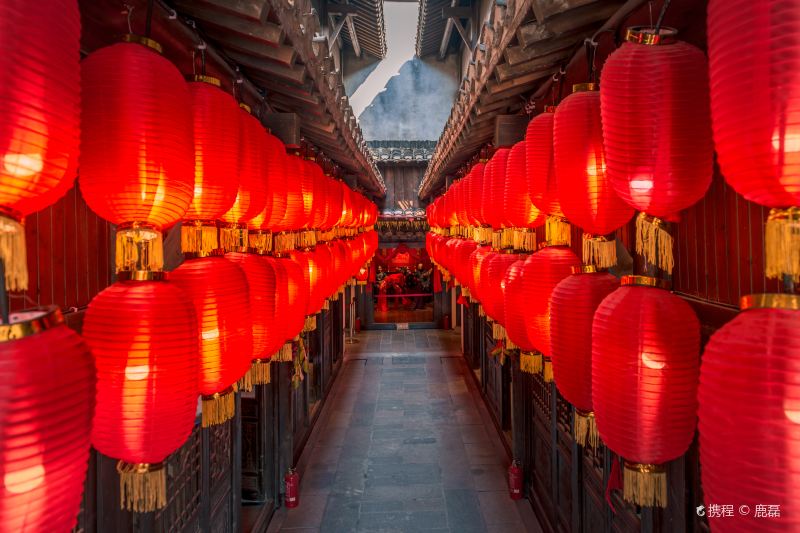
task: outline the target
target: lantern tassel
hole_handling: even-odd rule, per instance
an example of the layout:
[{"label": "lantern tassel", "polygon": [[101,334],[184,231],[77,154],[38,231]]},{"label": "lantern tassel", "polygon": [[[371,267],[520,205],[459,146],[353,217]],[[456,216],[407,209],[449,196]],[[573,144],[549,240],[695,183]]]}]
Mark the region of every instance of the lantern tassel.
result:
[{"label": "lantern tassel", "polygon": [[673,239],[667,230],[667,224],[660,219],[647,215],[644,213],[640,213],[636,220],[636,252],[644,257],[647,262],[656,266],[670,275],[674,267],[673,246]]},{"label": "lantern tassel", "polygon": [[571,245],[571,233],[569,223],[564,219],[560,217],[550,215],[547,217],[545,226],[546,240],[549,243],[554,243]]},{"label": "lantern tassel", "polygon": [[266,385],[271,383],[271,377],[270,360],[257,359],[253,361],[251,368],[252,381],[254,385]]},{"label": "lantern tassel", "polygon": [[120,478],[120,509],[141,513],[155,511],[166,507],[166,471],[162,463],[155,465],[142,463],[136,464],[119,461],[116,468]]},{"label": "lantern tassel", "polygon": [[478,313],[479,317],[483,317],[485,316],[485,312],[483,308],[482,304],[479,303],[478,309]]},{"label": "lantern tassel", "polygon": [[463,285],[462,284],[461,289],[462,295],[467,298],[470,298],[470,293],[469,288]]},{"label": "lantern tassel", "polygon": [[493,336],[494,340],[502,340],[506,339],[506,330],[502,325],[497,322],[493,322],[492,326]]},{"label": "lantern tassel", "polygon": [[290,232],[282,232],[275,235],[273,239],[273,245],[274,251],[278,253],[282,253],[290,251],[295,249],[296,241],[296,237],[294,233]]},{"label": "lantern tassel", "polygon": [[292,343],[287,341],[280,349],[271,359],[277,362],[291,362],[293,357],[292,356]]},{"label": "lantern tassel", "polygon": [[554,381],[552,364],[552,360],[548,357],[543,357],[543,366],[542,371],[543,379],[545,383],[550,383]]},{"label": "lantern tassel", "polygon": [[237,390],[246,392],[250,392],[253,390],[252,369],[252,365],[238,381],[237,380],[236,386]]},{"label": "lantern tassel", "polygon": [[766,222],[765,243],[766,250],[765,267],[767,277],[773,279],[782,279],[784,275],[790,276],[795,283],[800,282],[800,207],[793,207],[786,209],[772,209]]},{"label": "lantern tassel", "polygon": [[609,240],[602,236],[594,236],[583,234],[583,263],[589,265],[594,265],[600,268],[611,268],[617,264],[616,243],[615,239]]},{"label": "lantern tassel", "polygon": [[600,440],[593,411],[585,412],[576,409],[573,422],[573,428],[574,438],[577,444],[584,447],[588,444],[591,448],[597,449]]},{"label": "lantern tassel", "polygon": [[272,251],[273,238],[272,233],[267,231],[261,231],[255,232],[256,231],[249,233],[248,238],[250,247],[255,249],[260,253],[266,253]]},{"label": "lantern tassel", "polygon": [[542,355],[537,352],[530,352],[522,351],[520,354],[520,368],[522,372],[533,374],[539,374],[542,370]]},{"label": "lantern tassel", "polygon": [[512,341],[508,336],[506,331],[506,335],[505,339],[506,343],[506,348],[509,350],[516,350],[520,348],[512,342],[514,341]]},{"label": "lantern tassel", "polygon": [[317,326],[316,315],[306,316],[303,331],[305,333],[310,332],[316,330]]},{"label": "lantern tassel", "polygon": [[235,399],[233,389],[228,390],[208,396],[202,396],[202,427],[205,428],[215,425],[221,424],[234,417],[235,411]]},{"label": "lantern tassel", "polygon": [[220,247],[227,252],[231,252],[246,251],[249,243],[249,240],[247,227],[229,226],[231,227],[224,227],[220,229]]},{"label": "lantern tassel", "polygon": [[662,465],[629,463],[625,460],[623,481],[624,487],[623,497],[625,501],[631,502],[641,506],[667,508],[667,486],[666,471]]},{"label": "lantern tassel", "polygon": [[5,277],[4,281],[6,289],[10,291],[23,291],[28,289],[28,277],[24,223],[5,216],[0,216],[0,259],[5,265]]},{"label": "lantern tassel", "polygon": [[116,236],[116,265],[117,271],[134,271],[138,270],[149,271],[162,271],[164,263],[163,254],[163,240],[161,232],[152,227],[136,225],[126,226],[118,226]]},{"label": "lantern tassel", "polygon": [[514,242],[513,246],[515,250],[530,252],[536,250],[536,236],[535,232],[525,229],[517,229],[514,234]]},{"label": "lantern tassel", "polygon": [[214,225],[205,225],[202,221],[196,220],[191,221],[184,221],[181,226],[181,251],[185,253],[203,254],[211,252],[218,248],[218,238],[217,227]]},{"label": "lantern tassel", "polygon": [[515,238],[516,231],[512,228],[503,228],[501,235],[501,247],[504,249],[509,249],[514,248]]}]

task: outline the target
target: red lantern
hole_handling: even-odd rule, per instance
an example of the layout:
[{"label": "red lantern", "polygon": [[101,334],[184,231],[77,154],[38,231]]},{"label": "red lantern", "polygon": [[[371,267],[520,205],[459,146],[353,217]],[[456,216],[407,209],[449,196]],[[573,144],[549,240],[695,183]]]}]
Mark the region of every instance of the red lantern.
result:
[{"label": "red lantern", "polygon": [[0,426],[2,430],[0,441],[0,474],[3,482],[0,491],[0,522],[4,531],[68,531],[75,526],[89,457],[89,437],[95,394],[94,369],[89,350],[78,335],[65,326],[61,313],[54,307],[12,315],[10,325],[0,325],[0,359],[3,363],[0,372]]},{"label": "red lantern", "polygon": [[5,285],[10,290],[26,290],[28,281],[26,251],[22,221],[26,215],[40,210],[55,202],[71,188],[74,181],[79,146],[80,72],[80,16],[76,0],[47,0],[43,2],[4,2],[0,9],[0,43],[5,51],[2,61],[0,91],[0,151],[3,160],[0,169],[0,260],[5,264]]},{"label": "red lantern", "polygon": [[305,311],[305,321],[303,332],[313,331],[316,327],[316,320],[315,316],[322,308],[324,301],[324,296],[322,296],[320,291],[321,283],[321,271],[318,259],[312,251],[293,250],[290,254],[291,259],[300,266],[304,282],[304,289],[308,296],[307,305]]},{"label": "red lantern", "polygon": [[270,379],[269,368],[269,359],[283,343],[285,339],[279,334],[275,326],[277,319],[276,299],[277,285],[277,278],[273,263],[265,257],[254,254],[236,253],[228,253],[225,258],[239,266],[246,276],[249,292],[249,298],[252,321],[253,360],[250,372],[250,380],[244,379],[245,390],[250,385],[261,385],[269,383]]},{"label": "red lantern", "polygon": [[483,219],[496,231],[501,229],[504,216],[505,175],[508,158],[510,150],[507,148],[500,148],[493,156],[487,164],[483,182],[483,198],[482,207]]},{"label": "red lantern", "polygon": [[[659,218],[672,216],[701,199],[710,185],[713,167],[713,148],[708,100],[708,67],[705,56],[700,49],[674,39],[675,30],[663,28],[656,37],[651,28],[633,28],[628,31],[627,41],[606,59],[601,78],[601,108],[607,170],[607,174],[619,197],[635,209]],[[641,215],[637,220],[637,253],[642,253],[648,261],[671,273],[673,267],[672,238],[662,228],[664,222]]]},{"label": "red lantern", "polygon": [[493,325],[493,337],[498,340],[506,339],[506,331],[504,327],[506,322],[505,313],[505,285],[504,281],[507,270],[519,259],[520,255],[505,253],[500,253],[492,255],[484,264],[488,263],[486,289],[486,296],[484,300],[484,307],[487,315],[494,320]]},{"label": "red lantern", "polygon": [[[160,231],[181,219],[192,202],[194,187],[194,155],[190,93],[182,76],[175,66],[159,54],[160,46],[149,40],[142,40],[145,45],[129,42],[112,45],[90,54],[82,63],[82,128],[79,184],[83,195],[90,208],[103,218],[117,225],[117,270],[159,270],[164,267]],[[139,251],[146,246],[151,249],[146,253]]]},{"label": "red lantern", "polygon": [[262,137],[265,156],[264,165],[264,177],[267,192],[265,209],[249,222],[249,246],[263,254],[272,248],[272,232],[279,226],[286,212],[287,206],[286,157],[284,145],[279,139],[268,132]]},{"label": "red lantern", "polygon": [[[483,269],[483,263],[486,259],[493,251],[490,246],[479,246],[471,253],[469,263],[472,274],[471,282],[469,286],[472,293],[472,296],[480,301],[483,297],[480,292],[483,285],[482,277]],[[482,307],[480,311],[481,314],[483,312]]]},{"label": "red lantern", "polygon": [[605,268],[615,266],[617,262],[615,242],[604,237],[625,224],[633,215],[633,209],[618,197],[606,175],[606,168],[600,107],[600,94],[593,83],[574,85],[574,92],[560,103],[555,113],[553,134],[554,142],[554,163],[561,208],[565,216],[584,231],[583,242],[583,262]]},{"label": "red lantern", "polygon": [[266,175],[267,169],[266,132],[258,119],[250,114],[250,108],[243,103],[239,113],[240,136],[238,169],[240,178],[238,191],[234,205],[220,218],[224,224],[220,232],[220,246],[227,251],[240,251],[248,247],[247,227],[250,222],[264,211],[268,198]]},{"label": "red lantern", "polygon": [[504,219],[507,227],[517,228],[519,234],[515,236],[515,248],[531,252],[535,247],[535,234],[527,230],[540,226],[545,222],[545,216],[531,201],[528,191],[526,169],[527,150],[525,141],[519,141],[510,151],[507,162],[504,197],[505,213]]},{"label": "red lantern", "polygon": [[524,266],[528,256],[520,256],[525,258],[517,261],[508,268],[504,280],[504,305],[506,336],[506,348],[511,349],[520,348],[520,367],[523,372],[532,373],[537,373],[541,371],[541,357],[535,357],[532,352],[536,350],[527,334],[527,303],[523,289],[524,278],[523,280]]},{"label": "red lantern", "polygon": [[[119,459],[118,469],[122,486],[123,506],[130,510],[142,512],[163,508],[166,503],[166,473],[163,463],[167,456],[180,447],[189,437],[195,422],[198,391],[198,330],[194,310],[184,294],[172,283],[161,281],[120,281],[107,288],[93,299],[85,314],[83,334],[93,354],[97,373],[97,400],[92,428],[92,445],[101,453]],[[152,273],[151,278],[160,279],[164,274]]]},{"label": "red lantern", "polygon": [[240,134],[239,127],[239,111],[233,98],[219,88],[219,79],[199,75],[194,82],[188,84],[192,105],[195,161],[194,168],[194,196],[191,204],[185,215],[181,230],[181,249],[185,252],[209,252],[218,248],[216,221],[232,207],[237,196],[238,186],[238,175],[231,176],[231,169],[238,168]]},{"label": "red lantern", "polygon": [[785,273],[800,281],[800,255],[796,228],[800,215],[798,209],[780,209],[800,205],[800,92],[795,81],[795,74],[800,66],[800,50],[797,45],[798,35],[798,13],[796,4],[776,1],[750,2],[739,0],[728,2],[713,0],[708,3],[708,45],[711,105],[715,146],[721,171],[727,181],[736,191],[747,199],[773,209],[767,222],[765,268],[768,277],[780,279]]},{"label": "red lantern", "polygon": [[241,268],[223,257],[215,256],[187,260],[170,274],[171,282],[181,289],[193,304],[199,329],[200,349],[199,387],[202,398],[202,427],[220,424],[233,417],[235,410],[234,385],[249,369],[253,355],[253,322],[250,307],[247,278]]},{"label": "red lantern", "polygon": [[622,286],[603,300],[595,314],[592,331],[592,397],[598,433],[609,449],[624,457],[624,499],[640,505],[665,507],[667,503],[667,489],[664,463],[680,456],[687,450],[694,436],[697,413],[697,389],[699,369],[700,325],[692,309],[686,301],[662,288],[664,282],[643,276],[624,276]]},{"label": "red lantern", "polygon": [[552,292],[559,282],[571,274],[573,267],[580,267],[580,261],[568,247],[556,245],[542,248],[527,259],[523,271],[523,297],[526,304],[524,308],[527,318],[527,336],[532,344],[543,356],[543,374],[545,381],[552,381],[551,348],[551,303],[550,299]]},{"label": "red lantern", "polygon": [[277,326],[279,331],[283,335],[284,343],[281,349],[272,359],[277,362],[286,362],[292,360],[292,341],[304,328],[309,295],[303,275],[302,267],[289,257],[278,256],[273,259],[277,277],[277,301],[276,306],[278,314]]},{"label": "red lantern", "polygon": [[531,119],[527,127],[525,140],[526,144],[526,169],[528,190],[531,202],[541,211],[548,215],[562,216],[558,195],[557,184],[554,167],[553,146],[554,107],[547,107],[544,112]]},{"label": "red lantern", "polygon": [[604,298],[619,288],[619,281],[616,277],[604,272],[598,272],[595,266],[573,267],[573,274],[563,279],[554,289],[551,296],[551,355],[554,379],[560,392],[576,409],[573,426],[573,434],[576,442],[583,446],[589,444],[596,449],[599,442],[594,416],[592,400],[592,327],[595,311]]},{"label": "red lantern", "polygon": [[[479,228],[487,225],[483,215],[482,207],[483,203],[483,191],[486,166],[485,162],[481,161],[473,166],[471,171],[470,186],[467,196],[467,207],[473,220],[473,225]],[[482,230],[479,230],[477,234],[478,240],[482,243],[488,242]]]},{"label": "red lantern", "polygon": [[721,502],[745,502],[779,508],[779,517],[737,515],[720,518],[709,515],[709,521],[714,530],[750,532],[756,522],[758,531],[796,531],[800,525],[800,504],[796,497],[800,468],[798,464],[800,437],[797,429],[800,422],[800,385],[796,377],[800,374],[798,351],[800,347],[800,296],[785,294],[760,294],[743,297],[741,304],[742,312],[713,335],[706,346],[702,359],[698,396],[700,457],[705,504]]}]

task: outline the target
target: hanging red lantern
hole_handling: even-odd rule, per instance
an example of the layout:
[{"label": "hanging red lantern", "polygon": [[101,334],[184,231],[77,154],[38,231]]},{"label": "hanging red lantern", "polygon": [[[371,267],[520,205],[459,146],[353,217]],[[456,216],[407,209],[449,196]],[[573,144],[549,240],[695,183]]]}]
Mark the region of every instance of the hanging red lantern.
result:
[{"label": "hanging red lantern", "polygon": [[[470,269],[472,273],[472,278],[469,286],[472,293],[472,297],[480,301],[484,298],[483,297],[480,292],[483,285],[482,277],[483,267],[483,263],[490,254],[493,253],[491,246],[478,246],[470,256]],[[482,307],[478,309],[482,317],[483,311]]]},{"label": "hanging red lantern", "polygon": [[148,39],[127,35],[129,42],[114,44],[90,54],[82,63],[82,125],[79,185],[86,202],[95,213],[117,226],[117,270],[159,270],[163,268],[162,231],[182,218],[192,202],[194,187],[194,152],[192,131],[191,96],[183,77],[174,65],[160,55],[160,45]]},{"label": "hanging red lantern", "polygon": [[277,283],[276,306],[278,314],[277,328],[283,337],[284,343],[272,360],[278,362],[287,362],[292,361],[292,341],[304,328],[309,295],[301,266],[287,255],[278,254],[273,260],[277,276]]},{"label": "hanging red lantern", "polygon": [[[705,347],[700,373],[698,422],[703,491],[706,504],[720,502],[752,502],[778,509],[779,513],[756,518],[758,531],[792,531],[800,528],[800,503],[795,496],[800,472],[798,461],[800,410],[800,386],[797,381],[800,322],[800,296],[787,294],[757,294],[741,298],[741,313],[715,333]],[[754,517],[740,514],[721,518],[708,515],[713,530],[750,532],[754,530]]]},{"label": "hanging red lantern", "polygon": [[506,253],[493,254],[484,264],[488,261],[486,289],[486,296],[484,303],[486,314],[494,321],[492,325],[493,329],[493,338],[497,340],[504,340],[507,336],[505,326],[506,321],[505,304],[505,283],[504,281],[507,270],[518,260],[520,256],[516,254]]},{"label": "hanging red lantern", "polygon": [[525,141],[520,141],[514,145],[508,156],[505,181],[504,200],[505,209],[504,222],[507,227],[515,228],[514,243],[514,248],[518,250],[533,251],[536,244],[535,234],[530,230],[541,225],[545,222],[545,216],[531,201],[527,186],[526,165],[527,150]]},{"label": "hanging red lantern", "polygon": [[0,149],[3,158],[0,167],[0,260],[5,266],[5,286],[10,290],[27,290],[28,278],[23,222],[24,217],[55,202],[71,188],[74,181],[79,149],[80,70],[80,14],[76,0],[47,0],[42,2],[5,2],[0,8],[0,18],[3,22],[0,39],[4,53],[2,62],[0,92]]},{"label": "hanging red lantern", "polygon": [[527,259],[523,269],[523,293],[526,304],[525,310],[527,318],[527,337],[543,358],[542,365],[544,381],[549,382],[553,379],[551,358],[551,294],[560,281],[571,274],[573,267],[579,267],[581,263],[575,254],[567,247],[562,244],[546,245]]},{"label": "hanging red lantern", "polygon": [[253,324],[248,293],[248,283],[245,274],[240,267],[221,256],[210,256],[187,260],[170,274],[170,281],[181,289],[193,304],[199,329],[200,349],[199,387],[202,398],[202,426],[206,427],[223,423],[235,415],[234,385],[249,369],[253,355]]},{"label": "hanging red lantern", "polygon": [[305,286],[304,289],[308,296],[307,305],[305,311],[305,323],[303,328],[303,332],[308,332],[316,329],[316,315],[323,307],[324,299],[321,295],[320,291],[321,283],[321,273],[318,259],[312,251],[298,250],[293,250],[290,254],[291,259],[300,266]]},{"label": "hanging red lantern", "polygon": [[234,204],[239,186],[238,175],[231,176],[231,169],[238,169],[239,147],[239,112],[235,100],[222,90],[218,79],[206,76],[196,76],[195,81],[188,84],[192,106],[194,141],[194,197],[184,217],[181,229],[181,251],[193,253],[202,252],[206,253],[218,248],[216,220],[223,216]]},{"label": "hanging red lantern", "polygon": [[92,444],[99,452],[119,460],[117,467],[121,483],[122,507],[137,512],[152,511],[166,506],[166,484],[165,459],[186,442],[193,428],[196,416],[198,389],[197,381],[199,336],[194,311],[185,294],[170,282],[162,281],[164,273],[154,272],[147,275],[139,274],[143,281],[119,281],[98,294],[91,302],[85,314],[83,335],[94,357],[97,379],[97,397],[92,430]]},{"label": "hanging red lantern", "polygon": [[710,121],[707,62],[701,49],[675,39],[676,30],[663,28],[655,35],[655,29],[639,27],[628,29],[625,43],[607,58],[601,76],[601,108],[607,175],[619,197],[642,214],[637,218],[637,250],[650,262],[671,273],[673,268],[672,239],[660,218],[673,216],[701,199],[710,185],[713,167],[713,147]]},{"label": "hanging red lantern", "polygon": [[506,336],[506,348],[511,349],[520,349],[520,369],[527,373],[536,373],[541,372],[541,358],[534,355],[535,348],[527,334],[527,303],[523,290],[523,282],[524,267],[528,256],[520,256],[521,258],[509,267],[504,278],[504,304]]},{"label": "hanging red lantern", "polygon": [[546,106],[543,112],[532,119],[528,125],[525,138],[526,145],[526,166],[527,188],[532,204],[547,216],[546,225],[546,241],[570,242],[570,229],[562,212],[559,200],[557,181],[555,173],[553,148],[554,106]]},{"label": "hanging red lantern", "polygon": [[592,398],[598,432],[607,447],[624,458],[624,499],[638,505],[667,507],[667,489],[665,463],[682,455],[688,448],[694,437],[697,414],[697,388],[699,371],[700,325],[691,307],[685,300],[664,290],[665,282],[645,276],[623,276],[621,287],[604,299],[595,312],[592,330]]},{"label": "hanging red lantern", "polygon": [[708,46],[711,106],[715,147],[721,171],[727,182],[746,199],[768,207],[773,208],[767,221],[765,267],[767,277],[780,279],[784,274],[791,275],[795,282],[800,281],[800,238],[796,229],[800,219],[800,138],[800,93],[795,82],[795,73],[800,65],[800,51],[797,46],[798,32],[798,14],[796,5],[772,0],[757,2],[711,0],[708,5]]},{"label": "hanging red lantern", "polygon": [[551,356],[553,368],[553,377],[559,391],[575,408],[573,424],[573,435],[577,443],[583,446],[589,444],[595,449],[599,443],[592,402],[592,327],[595,311],[604,298],[619,288],[619,280],[614,276],[605,272],[598,271],[595,266],[573,267],[573,274],[563,279],[553,290],[551,297]]},{"label": "hanging red lantern", "polygon": [[272,232],[276,230],[285,215],[287,207],[286,160],[285,147],[279,139],[267,132],[262,136],[264,156],[264,178],[267,192],[265,208],[262,212],[248,223],[249,235],[249,247],[260,253],[265,253],[271,250],[273,245],[273,237]]},{"label": "hanging red lantern", "polygon": [[89,438],[95,394],[95,374],[89,350],[78,335],[67,327],[59,310],[52,306],[11,315],[10,324],[0,325],[0,359],[3,363],[0,378],[2,405],[0,409],[0,425],[3,429],[0,441],[0,480],[0,522],[4,531],[68,531],[75,526],[89,457]]},{"label": "hanging red lantern", "polygon": [[252,365],[246,379],[242,383],[244,389],[249,390],[254,385],[268,384],[270,380],[269,365],[270,358],[283,343],[284,339],[279,335],[275,324],[277,320],[276,298],[277,284],[277,278],[273,264],[264,257],[256,254],[244,253],[228,253],[225,257],[234,264],[238,265],[245,274],[249,290],[248,294],[252,320]]},{"label": "hanging red lantern", "polygon": [[594,83],[574,85],[572,94],[563,100],[557,108],[554,118],[553,138],[554,167],[562,212],[571,222],[583,230],[583,262],[589,264],[594,264],[601,268],[614,267],[617,261],[615,240],[604,237],[630,221],[634,210],[618,197],[607,176],[603,140],[603,131],[601,123],[600,96]]},{"label": "hanging red lantern", "polygon": [[505,176],[510,149],[506,148],[500,148],[495,153],[487,164],[483,184],[483,198],[482,209],[483,217],[487,224],[491,225],[494,231],[502,230],[504,214]]},{"label": "hanging red lantern", "polygon": [[240,137],[238,161],[239,185],[236,199],[233,205],[221,218],[223,224],[220,230],[220,247],[227,251],[240,251],[249,247],[248,224],[263,212],[268,200],[268,192],[266,177],[267,168],[266,133],[258,118],[252,116],[250,107],[240,103],[239,119]]},{"label": "hanging red lantern", "polygon": [[473,219],[473,224],[476,228],[475,240],[482,244],[490,241],[490,236],[486,229],[488,225],[483,216],[482,206],[483,204],[483,191],[486,166],[485,161],[480,161],[473,166],[470,172],[471,176],[470,187],[467,196],[467,207]]}]

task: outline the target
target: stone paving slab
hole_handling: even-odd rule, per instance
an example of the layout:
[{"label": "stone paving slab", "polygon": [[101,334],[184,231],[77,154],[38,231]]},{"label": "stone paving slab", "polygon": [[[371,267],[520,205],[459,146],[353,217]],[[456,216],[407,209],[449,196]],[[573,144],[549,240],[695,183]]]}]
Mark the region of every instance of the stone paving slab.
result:
[{"label": "stone paving slab", "polygon": [[301,472],[300,507],[282,511],[269,531],[336,533],[384,532],[521,533],[526,531],[519,509],[528,504],[509,500],[504,473],[509,460],[475,390],[460,352],[459,338],[448,331],[409,331],[364,332],[358,344],[351,346],[343,368],[301,461],[308,466]]}]

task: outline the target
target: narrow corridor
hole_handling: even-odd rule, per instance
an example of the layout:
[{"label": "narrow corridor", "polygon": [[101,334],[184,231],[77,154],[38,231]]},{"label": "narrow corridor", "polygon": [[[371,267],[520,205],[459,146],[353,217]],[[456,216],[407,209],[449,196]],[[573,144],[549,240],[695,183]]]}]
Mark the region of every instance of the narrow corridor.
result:
[{"label": "narrow corridor", "polygon": [[509,497],[506,481],[508,457],[460,352],[460,337],[451,331],[411,331],[362,332],[358,344],[348,345],[345,363],[297,468],[301,474],[300,505],[274,521],[269,531],[304,532],[390,531],[511,532],[539,531],[528,501],[513,502]]}]

